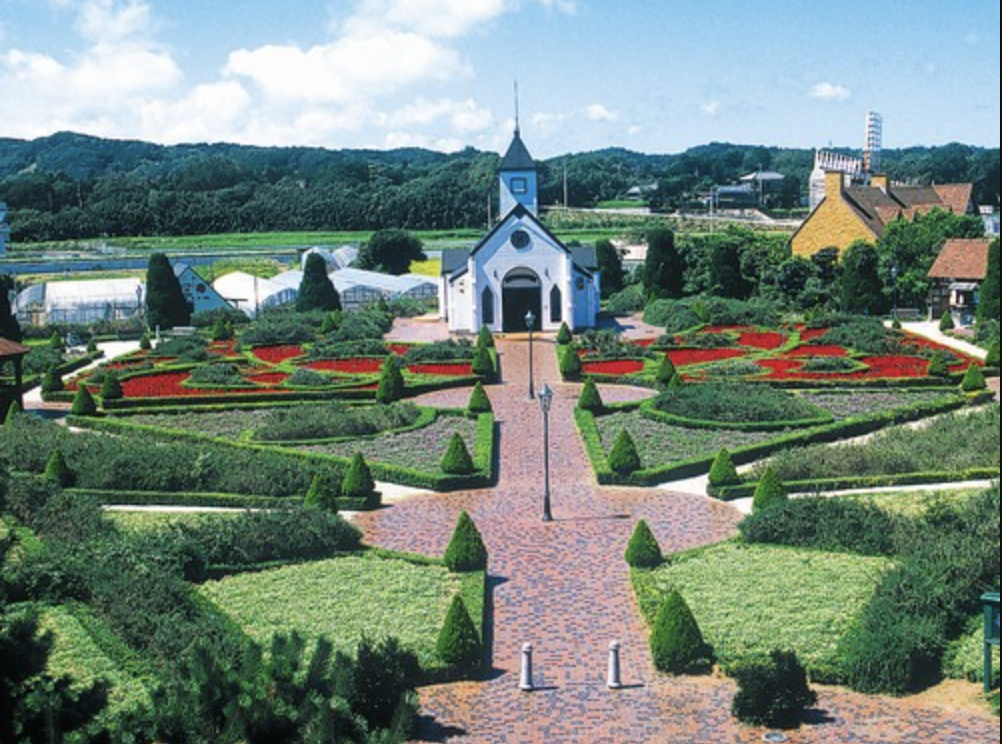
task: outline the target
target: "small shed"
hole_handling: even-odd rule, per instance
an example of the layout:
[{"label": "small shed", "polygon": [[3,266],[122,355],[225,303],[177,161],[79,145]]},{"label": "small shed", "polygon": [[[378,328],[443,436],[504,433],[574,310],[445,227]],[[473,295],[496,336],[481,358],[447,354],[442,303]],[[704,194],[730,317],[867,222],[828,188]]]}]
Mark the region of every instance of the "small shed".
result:
[{"label": "small shed", "polygon": [[939,319],[948,313],[952,315],[955,323],[961,326],[971,325],[976,315],[981,286],[987,278],[989,241],[984,239],[948,240],[928,275],[931,282],[929,301],[930,311],[933,319]]},{"label": "small shed", "polygon": [[23,359],[30,352],[30,348],[22,344],[0,337],[0,414],[5,417],[9,406],[15,402],[23,410]]}]

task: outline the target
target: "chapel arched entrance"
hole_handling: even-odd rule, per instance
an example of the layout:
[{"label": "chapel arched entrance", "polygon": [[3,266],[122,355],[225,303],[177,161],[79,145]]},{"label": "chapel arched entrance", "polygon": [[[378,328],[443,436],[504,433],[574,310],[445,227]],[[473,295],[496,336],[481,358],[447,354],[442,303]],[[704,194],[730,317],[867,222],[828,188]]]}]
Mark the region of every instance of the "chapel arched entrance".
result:
[{"label": "chapel arched entrance", "polygon": [[529,312],[534,313],[536,320],[535,330],[541,330],[542,326],[543,290],[542,283],[536,273],[528,269],[515,269],[506,276],[503,282],[503,332],[508,333],[526,332],[526,317]]}]

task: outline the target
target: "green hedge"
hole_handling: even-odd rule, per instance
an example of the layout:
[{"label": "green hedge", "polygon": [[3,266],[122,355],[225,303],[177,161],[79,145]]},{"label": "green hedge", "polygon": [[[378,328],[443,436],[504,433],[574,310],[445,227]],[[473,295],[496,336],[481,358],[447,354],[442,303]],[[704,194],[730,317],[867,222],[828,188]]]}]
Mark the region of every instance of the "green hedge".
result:
[{"label": "green hedge", "polygon": [[835,417],[831,414],[826,412],[817,418],[794,421],[752,422],[722,422],[693,419],[659,410],[657,406],[657,398],[642,402],[640,412],[645,419],[674,426],[685,428],[707,430],[725,430],[749,432],[761,432],[784,431],[790,429],[802,429],[828,425],[835,422]]},{"label": "green hedge", "polygon": [[[986,396],[958,397],[948,400],[927,402],[867,416],[842,420],[829,425],[789,433],[770,441],[731,450],[732,459],[737,466],[748,464],[770,456],[779,451],[796,446],[834,442],[870,434],[888,427],[912,422],[986,402]],[[592,412],[575,410],[575,420],[599,484],[649,487],[672,481],[701,476],[708,473],[717,453],[638,471],[627,476],[616,475],[611,469]],[[612,407],[611,413],[636,409],[644,404],[633,403]]]}]

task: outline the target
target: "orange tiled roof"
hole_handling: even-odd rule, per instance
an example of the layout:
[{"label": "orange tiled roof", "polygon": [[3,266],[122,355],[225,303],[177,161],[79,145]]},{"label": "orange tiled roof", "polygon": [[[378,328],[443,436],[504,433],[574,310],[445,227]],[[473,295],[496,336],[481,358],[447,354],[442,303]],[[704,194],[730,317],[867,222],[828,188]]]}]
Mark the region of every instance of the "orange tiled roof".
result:
[{"label": "orange tiled roof", "polygon": [[950,240],[945,245],[928,275],[932,279],[951,280],[984,281],[987,275],[988,265],[989,241],[984,239],[974,239],[972,240]]},{"label": "orange tiled roof", "polygon": [[30,352],[30,348],[26,346],[4,338],[0,338],[0,358],[9,358],[23,356]]}]

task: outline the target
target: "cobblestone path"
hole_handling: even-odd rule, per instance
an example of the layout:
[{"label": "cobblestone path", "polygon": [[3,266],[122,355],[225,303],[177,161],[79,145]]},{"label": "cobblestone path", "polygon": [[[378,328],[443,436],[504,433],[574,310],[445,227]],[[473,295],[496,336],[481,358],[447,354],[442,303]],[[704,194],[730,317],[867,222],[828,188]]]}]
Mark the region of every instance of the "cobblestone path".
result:
[{"label": "cobblestone path", "polygon": [[[499,341],[504,382],[489,389],[501,430],[500,482],[494,490],[422,497],[358,518],[370,544],[436,556],[443,554],[460,510],[470,511],[489,548],[493,623],[489,637],[491,670],[483,681],[422,689],[422,723],[417,741],[489,742],[493,744],[562,743],[761,742],[763,731],[736,726],[729,714],[733,685],[716,678],[669,679],[656,675],[650,663],[645,631],[633,598],[623,552],[636,520],[647,519],[666,553],[714,543],[733,535],[739,516],[731,507],[704,498],[653,491],[597,487],[571,416],[580,386],[559,384],[553,344],[537,343],[536,385],[549,382],[557,393],[550,420],[554,524],[542,524],[542,419],[538,404],[527,397],[527,344],[516,341]],[[896,701],[876,701],[836,691],[821,691],[822,722],[790,735],[790,742],[925,743],[998,742],[998,719],[972,714],[939,713]],[[611,641],[622,643],[625,690],[612,692],[604,688],[608,648]],[[517,691],[521,644],[534,644],[537,692],[528,694]],[[435,404],[465,405],[468,390],[436,394]],[[609,389],[607,401],[641,394],[631,390]]]}]

